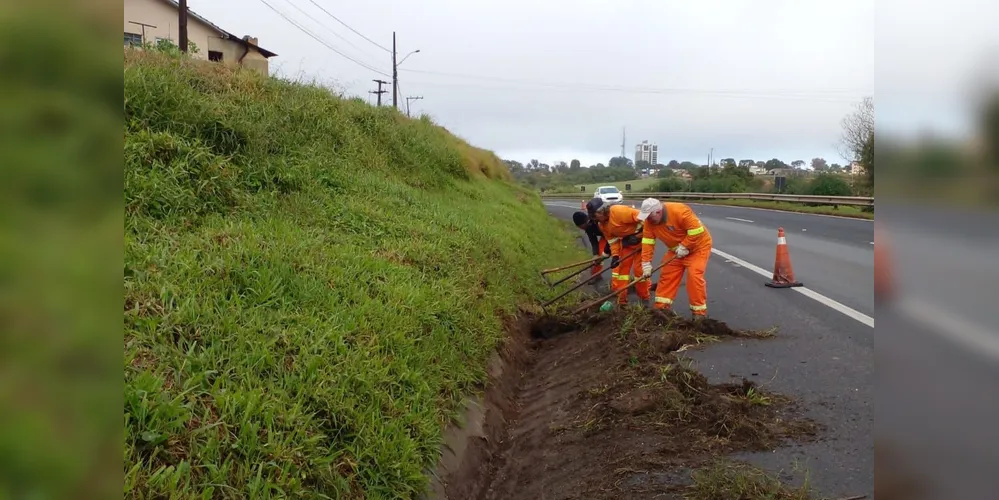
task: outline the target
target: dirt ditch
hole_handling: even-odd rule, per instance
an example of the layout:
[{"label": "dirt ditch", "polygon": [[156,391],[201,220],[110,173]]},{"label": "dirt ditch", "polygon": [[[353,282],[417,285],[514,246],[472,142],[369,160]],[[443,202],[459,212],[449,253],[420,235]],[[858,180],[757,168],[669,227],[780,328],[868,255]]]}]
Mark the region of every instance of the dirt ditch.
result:
[{"label": "dirt ditch", "polygon": [[490,368],[490,382],[484,399],[470,403],[467,424],[448,433],[446,452],[433,480],[435,498],[464,499],[682,498],[691,485],[691,472],[730,452],[771,450],[788,442],[814,439],[818,430],[817,424],[800,417],[793,401],[744,380],[740,383],[712,385],[677,353],[690,347],[731,338],[766,338],[773,333],[737,331],[718,321],[708,320],[696,323],[674,316],[639,309],[606,313],[575,319],[553,317],[525,318]]}]

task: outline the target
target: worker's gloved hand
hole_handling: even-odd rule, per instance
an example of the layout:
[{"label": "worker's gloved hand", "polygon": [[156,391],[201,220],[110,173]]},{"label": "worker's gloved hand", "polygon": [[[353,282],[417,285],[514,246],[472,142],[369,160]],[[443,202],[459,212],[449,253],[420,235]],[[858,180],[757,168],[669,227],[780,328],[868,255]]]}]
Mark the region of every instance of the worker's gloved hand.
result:
[{"label": "worker's gloved hand", "polygon": [[619,256],[612,256],[610,264],[611,269],[615,269],[619,266],[620,262],[620,260]]},{"label": "worker's gloved hand", "polygon": [[642,278],[647,278],[651,277],[652,273],[652,266],[651,262],[643,262],[642,265]]},{"label": "worker's gloved hand", "polygon": [[632,247],[637,245],[641,242],[640,238],[636,235],[632,234],[627,236],[622,239],[622,245],[625,247]]},{"label": "worker's gloved hand", "polygon": [[682,245],[678,245],[674,251],[675,254],[677,258],[682,258],[688,255],[689,251],[686,247]]}]

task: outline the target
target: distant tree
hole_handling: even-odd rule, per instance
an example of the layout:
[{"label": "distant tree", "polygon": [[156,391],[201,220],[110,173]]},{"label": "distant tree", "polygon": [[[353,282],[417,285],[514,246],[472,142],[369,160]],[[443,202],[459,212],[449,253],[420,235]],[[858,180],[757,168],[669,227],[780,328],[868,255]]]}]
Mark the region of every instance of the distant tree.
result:
[{"label": "distant tree", "polygon": [[614,157],[609,160],[608,167],[624,167],[633,168],[633,164],[631,160],[625,157]]},{"label": "distant tree", "polygon": [[800,169],[804,167],[806,163],[802,160],[795,160],[790,164],[796,169]]},{"label": "distant tree", "polygon": [[553,172],[558,173],[567,173],[570,167],[564,161],[560,161],[555,163],[552,167]]},{"label": "distant tree", "polygon": [[527,164],[529,165],[528,169],[533,170],[539,170],[540,166],[540,162],[536,159],[531,159]]},{"label": "distant tree", "polygon": [[674,169],[666,168],[662,168],[657,171],[656,177],[661,178],[670,178],[676,176]]},{"label": "distant tree", "polygon": [[725,167],[729,167],[729,166],[733,167],[737,166],[736,160],[733,158],[725,158],[720,161],[720,166],[724,168]]},{"label": "distant tree", "polygon": [[743,159],[738,162],[738,166],[741,167],[747,168],[752,166],[756,164],[755,163],[754,161],[750,159]]},{"label": "distant tree", "polygon": [[828,170],[828,165],[826,160],[818,157],[811,160],[811,165],[812,169],[818,172],[822,172]]},{"label": "distant tree", "polygon": [[652,164],[650,162],[643,160],[639,160],[639,161],[635,163],[635,168],[638,170],[648,169],[652,168]]},{"label": "distant tree", "polygon": [[874,185],[874,157],[875,129],[874,106],[872,97],[866,97],[857,106],[853,113],[843,118],[842,125],[843,133],[840,143],[840,153],[846,160],[860,163],[864,168],[866,180],[871,189]]},{"label": "distant tree", "polygon": [[835,172],[841,172],[843,171],[843,167],[839,164],[838,163],[834,163],[829,166],[830,171]]},{"label": "distant tree", "polygon": [[572,159],[570,163],[570,169],[573,170],[577,170],[581,168],[581,164],[579,160],[577,159]]},{"label": "distant tree", "polygon": [[776,158],[767,161],[764,165],[767,170],[785,168],[789,166],[782,161]]},{"label": "distant tree", "polygon": [[685,161],[680,164],[680,168],[690,171],[701,167],[701,166],[689,161]]},{"label": "distant tree", "polygon": [[757,167],[764,168],[766,167],[766,162],[761,160],[762,161],[756,161],[755,164]]},{"label": "distant tree", "polygon": [[681,168],[681,164],[679,161],[675,160],[670,160],[667,165],[667,167],[672,169]]},{"label": "distant tree", "polygon": [[511,173],[515,175],[524,171],[524,166],[519,162],[512,160],[503,160],[503,161],[507,168]]},{"label": "distant tree", "polygon": [[551,172],[551,167],[547,164],[541,163],[538,165],[538,169],[543,172]]}]

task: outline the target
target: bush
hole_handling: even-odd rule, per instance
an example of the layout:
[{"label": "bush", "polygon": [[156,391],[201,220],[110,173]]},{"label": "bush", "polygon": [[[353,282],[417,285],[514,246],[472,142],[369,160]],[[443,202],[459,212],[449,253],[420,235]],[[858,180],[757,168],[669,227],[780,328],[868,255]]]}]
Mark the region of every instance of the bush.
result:
[{"label": "bush", "polygon": [[531,192],[508,182],[508,174],[495,154],[473,147],[427,119],[409,120],[392,109],[341,99],[322,88],[276,80],[222,66],[161,54],[126,51],[124,70],[125,251],[124,268],[124,495],[131,498],[368,497],[413,497],[428,484],[423,472],[437,461],[443,425],[452,419],[462,398],[484,381],[486,361],[503,335],[502,318],[545,292],[536,271],[554,262],[578,259],[581,251]]},{"label": "bush", "polygon": [[824,173],[818,175],[808,183],[808,190],[807,194],[819,196],[852,196],[852,190],[849,183],[840,176],[833,174],[828,174]]},{"label": "bush", "polygon": [[644,190],[646,191],[651,192],[682,192],[688,190],[688,181],[675,177],[659,179]]}]

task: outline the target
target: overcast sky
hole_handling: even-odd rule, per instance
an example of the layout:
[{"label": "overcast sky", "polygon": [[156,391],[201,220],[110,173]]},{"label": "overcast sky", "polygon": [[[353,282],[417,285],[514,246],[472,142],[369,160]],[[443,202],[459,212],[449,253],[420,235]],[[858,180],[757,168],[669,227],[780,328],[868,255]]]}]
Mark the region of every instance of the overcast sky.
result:
[{"label": "overcast sky", "polygon": [[[400,57],[420,49],[399,66],[401,95],[424,97],[412,104],[414,114],[425,113],[470,142],[516,160],[604,162],[621,153],[622,129],[626,127],[626,156],[632,157],[635,143],[646,140],[658,143],[661,164],[673,159],[705,162],[712,147],[715,158],[805,160],[821,155],[831,163],[843,161],[836,152],[841,120],[863,96],[875,93],[875,63],[879,88],[936,73],[920,67],[918,50],[910,59],[875,57],[875,12],[873,0],[613,0],[603,1],[445,0],[350,2],[323,0],[189,0],[190,8],[231,32],[258,36],[260,45],[280,55],[271,60],[272,73],[290,77],[314,78],[369,99],[376,78],[391,80],[332,51],[326,44],[376,70],[391,75],[392,30],[397,32]],[[879,24],[884,22],[883,4],[895,4],[908,21],[878,25],[878,43],[903,52],[907,45],[899,39],[917,25],[929,30],[936,21],[932,9],[906,9],[896,0],[879,2]],[[946,33],[950,39],[973,31],[987,37],[990,15],[961,20],[963,29]],[[938,32],[925,31],[921,48],[940,45]],[[915,112],[909,104],[896,104],[896,123]],[[272,10],[269,5],[316,35],[321,44]],[[924,114],[940,115],[941,103],[924,108]],[[951,2],[988,6],[988,0],[956,0]],[[933,53],[945,64],[947,53]]]}]

